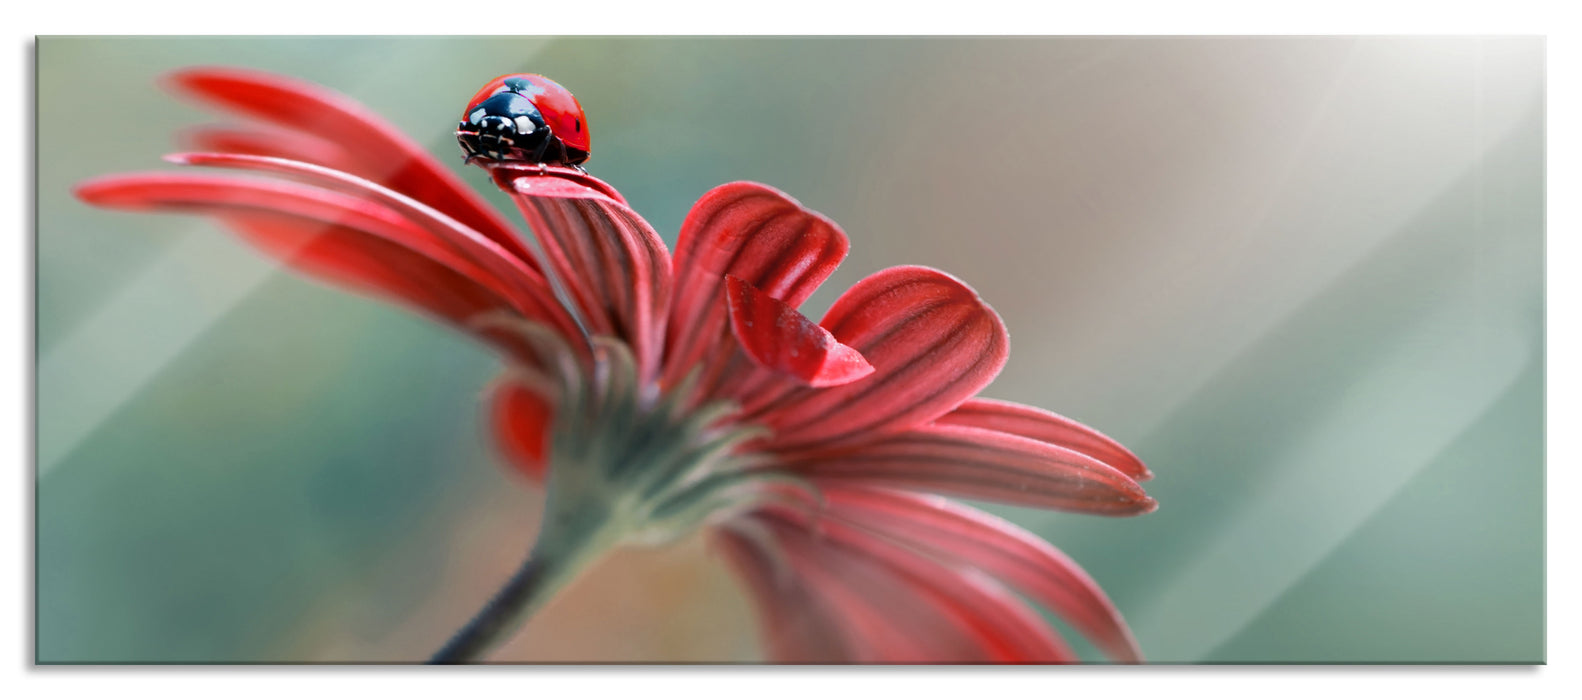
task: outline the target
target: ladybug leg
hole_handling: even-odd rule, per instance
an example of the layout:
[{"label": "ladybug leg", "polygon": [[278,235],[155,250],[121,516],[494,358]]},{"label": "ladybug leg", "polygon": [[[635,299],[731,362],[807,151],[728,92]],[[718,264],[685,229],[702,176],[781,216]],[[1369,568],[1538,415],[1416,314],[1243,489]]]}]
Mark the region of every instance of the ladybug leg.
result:
[{"label": "ladybug leg", "polygon": [[542,139],[533,152],[532,160],[541,164],[543,163],[551,141],[556,139],[552,136]]}]

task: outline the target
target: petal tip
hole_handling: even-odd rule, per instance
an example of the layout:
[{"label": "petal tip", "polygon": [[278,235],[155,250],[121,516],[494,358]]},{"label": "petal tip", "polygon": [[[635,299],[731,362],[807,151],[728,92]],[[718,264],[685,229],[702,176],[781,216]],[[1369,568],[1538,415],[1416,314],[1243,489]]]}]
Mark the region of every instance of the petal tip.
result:
[{"label": "petal tip", "polygon": [[128,187],[133,181],[135,176],[125,175],[103,175],[84,180],[72,187],[71,192],[77,199],[93,206],[106,207],[128,207],[136,204],[135,199],[128,196]]},{"label": "petal tip", "polygon": [[96,204],[96,199],[103,188],[103,184],[100,178],[94,178],[77,183],[71,187],[70,192],[77,199],[90,204]]},{"label": "petal tip", "polygon": [[208,69],[200,67],[189,67],[168,72],[156,79],[156,84],[167,91],[180,93],[192,90],[195,83],[201,80],[200,73]]},{"label": "petal tip", "polygon": [[808,381],[809,386],[817,388],[838,386],[856,381],[874,373],[875,369],[862,354],[853,348],[837,341],[830,349],[818,371]]},{"label": "petal tip", "polygon": [[188,97],[206,98],[216,82],[250,77],[256,80],[268,75],[261,72],[248,71],[240,68],[213,66],[192,66],[168,72],[158,78],[155,83],[165,91]]}]

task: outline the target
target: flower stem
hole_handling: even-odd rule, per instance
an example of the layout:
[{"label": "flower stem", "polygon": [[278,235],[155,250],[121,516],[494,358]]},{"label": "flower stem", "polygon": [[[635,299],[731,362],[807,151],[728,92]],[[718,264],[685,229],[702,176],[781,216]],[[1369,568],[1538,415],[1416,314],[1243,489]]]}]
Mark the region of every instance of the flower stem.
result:
[{"label": "flower stem", "polygon": [[[600,547],[548,547],[537,546],[525,562],[487,604],[437,652],[430,659],[428,664],[458,664],[478,661],[512,634],[557,591],[574,576]],[[579,544],[595,545],[599,538],[579,538]]]}]

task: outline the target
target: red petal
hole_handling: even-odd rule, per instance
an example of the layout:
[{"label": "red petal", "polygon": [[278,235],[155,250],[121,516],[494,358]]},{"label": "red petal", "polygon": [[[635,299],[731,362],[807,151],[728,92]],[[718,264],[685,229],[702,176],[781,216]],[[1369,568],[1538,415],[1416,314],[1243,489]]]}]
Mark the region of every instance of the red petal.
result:
[{"label": "red petal", "polygon": [[466,260],[470,271],[478,280],[507,297],[519,301],[519,306],[528,317],[551,319],[553,327],[565,334],[575,335],[575,324],[565,312],[543,276],[507,250],[463,224],[415,200],[354,175],[305,162],[251,155],[220,153],[189,153],[168,156],[167,160],[181,164],[238,168],[285,174],[350,193],[361,198],[387,206],[430,234],[419,241],[425,251],[443,247],[450,255]]},{"label": "red petal", "polygon": [[[370,239],[354,228],[331,226],[300,217],[268,212],[220,216],[221,220],[248,242],[310,276],[333,282],[338,286],[400,303],[466,330],[468,319],[507,308],[507,303],[452,270],[382,239]],[[507,347],[510,352],[519,353],[521,348]]]},{"label": "red petal", "polygon": [[617,337],[631,346],[645,378],[653,378],[657,372],[666,311],[671,292],[670,257],[659,237],[645,221],[629,208],[591,190],[581,196],[568,193],[577,185],[556,177],[519,177],[514,180],[515,201],[542,244],[551,266],[575,302],[590,333]]},{"label": "red petal", "polygon": [[[220,107],[318,137],[343,148],[351,159],[349,171],[425,202],[495,241],[531,266],[536,266],[530,253],[507,222],[453,174],[416,143],[358,103],[322,87],[263,72],[224,68],[195,68],[171,74],[169,82],[182,91]],[[325,163],[337,167],[346,163]]]},{"label": "red petal", "polygon": [[493,431],[502,450],[512,466],[535,483],[542,483],[547,467],[545,460],[550,424],[554,416],[554,406],[536,392],[519,383],[506,381],[499,384],[495,388],[491,404]]},{"label": "red petal", "polygon": [[804,475],[991,500],[1013,504],[1118,516],[1137,515],[1153,511],[1158,506],[1131,477],[1086,455],[1035,440],[989,430],[945,425],[927,425],[854,447],[806,453],[788,459],[786,467]]},{"label": "red petal", "polygon": [[623,196],[612,186],[576,168],[541,164],[533,165],[510,163],[492,163],[486,166],[496,184],[505,192],[515,191],[539,197],[549,197],[575,199],[600,199],[624,207],[630,207]]},{"label": "red petal", "polygon": [[861,555],[883,563],[915,586],[930,590],[940,605],[954,608],[979,640],[992,661],[1008,663],[1068,663],[1076,660],[1076,656],[1035,611],[1029,608],[998,583],[976,571],[947,565],[859,529],[825,521],[817,526],[823,536],[850,546]]},{"label": "red petal", "polygon": [[742,396],[750,420],[761,422],[775,431],[770,447],[786,451],[865,441],[930,421],[954,408],[988,384],[1003,366],[1008,352],[1008,340],[1001,319],[966,285],[943,272],[921,267],[897,267],[881,271],[859,282],[834,303],[821,325],[864,356],[876,371],[860,381],[829,389],[756,390]]},{"label": "red petal", "polygon": [[[427,241],[425,232],[383,206],[330,191],[290,183],[218,177],[151,173],[100,178],[79,185],[75,194],[92,205],[131,210],[165,210],[217,215],[262,250],[309,274],[352,289],[396,300],[465,328],[478,315],[493,311],[515,311],[515,307],[498,293],[479,283],[476,266]],[[483,333],[484,338],[499,341],[494,335]]]},{"label": "red petal", "polygon": [[93,205],[128,210],[164,210],[190,213],[215,214],[277,213],[302,218],[329,225],[346,226],[406,248],[470,276],[478,271],[475,265],[439,246],[425,230],[383,205],[320,188],[275,181],[163,173],[143,173],[101,177],[82,183],[75,191],[79,197]]},{"label": "red petal", "polygon": [[860,526],[924,549],[934,555],[969,564],[1016,588],[1064,618],[1118,662],[1141,663],[1141,652],[1120,614],[1094,580],[1065,554],[1032,534],[1000,518],[941,498],[879,489],[856,489],[822,484],[821,489],[835,514]]},{"label": "red petal", "polygon": [[179,139],[189,150],[265,156],[315,163],[343,170],[350,170],[354,165],[345,150],[338,145],[302,133],[283,130],[208,126],[184,131]]},{"label": "red petal", "polygon": [[744,580],[757,608],[767,653],[772,662],[786,664],[823,664],[852,662],[854,655],[845,639],[843,622],[828,609],[828,605],[799,581],[793,572],[787,570],[788,562],[776,559],[778,548],[735,530],[721,528],[716,530],[714,541],[732,567]]},{"label": "red petal", "polygon": [[[750,520],[764,528],[787,565],[780,573],[782,586],[796,590],[826,610],[842,640],[841,648],[849,655],[843,662],[867,664],[988,661],[979,641],[965,632],[962,621],[886,567],[826,542],[806,525],[760,514]],[[795,611],[778,611],[782,616]]]},{"label": "red petal", "polygon": [[731,321],[734,334],[747,354],[763,366],[789,375],[812,387],[827,387],[850,383],[873,373],[874,369],[856,350],[835,340],[831,334],[789,306],[733,275],[727,277]]},{"label": "red petal", "polygon": [[789,514],[764,519],[774,526],[780,543],[791,556],[798,575],[842,612],[862,662],[876,663],[1055,663],[1076,660],[1073,654],[1040,617],[1001,586],[974,570],[948,566],[864,531],[827,518],[811,521]]},{"label": "red petal", "polygon": [[[865,664],[922,663],[942,659],[955,662],[980,661],[985,659],[978,648],[959,634],[956,621],[941,618],[934,606],[881,567],[834,550],[822,551],[808,542],[809,537],[792,530],[779,536],[780,547],[795,564],[796,584],[833,611],[851,657],[845,662]],[[881,587],[893,589],[887,593]]]},{"label": "red petal", "polygon": [[849,249],[848,237],[832,222],[779,191],[757,183],[737,182],[722,185],[705,194],[690,210],[680,230],[674,265],[676,287],[667,342],[665,382],[673,386],[697,366],[722,376],[735,351],[735,341],[727,331],[727,310],[724,277],[731,274],[795,309],[834,271]]},{"label": "red petal", "polygon": [[989,429],[1038,440],[1088,455],[1117,469],[1139,481],[1151,479],[1152,475],[1138,457],[1119,443],[1096,430],[1071,419],[1043,409],[1009,402],[979,398],[970,399],[954,410],[938,418],[936,423]]}]

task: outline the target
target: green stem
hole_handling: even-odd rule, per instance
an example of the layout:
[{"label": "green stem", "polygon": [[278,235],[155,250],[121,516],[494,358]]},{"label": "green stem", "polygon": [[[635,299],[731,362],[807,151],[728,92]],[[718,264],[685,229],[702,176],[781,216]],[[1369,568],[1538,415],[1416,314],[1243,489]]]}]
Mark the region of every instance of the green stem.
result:
[{"label": "green stem", "polygon": [[[505,640],[581,569],[584,564],[603,548],[599,537],[587,537],[576,540],[580,546],[535,547],[533,553],[473,619],[462,628],[429,660],[429,664],[458,664],[478,661]],[[558,540],[558,544],[565,545],[566,540]]]}]

